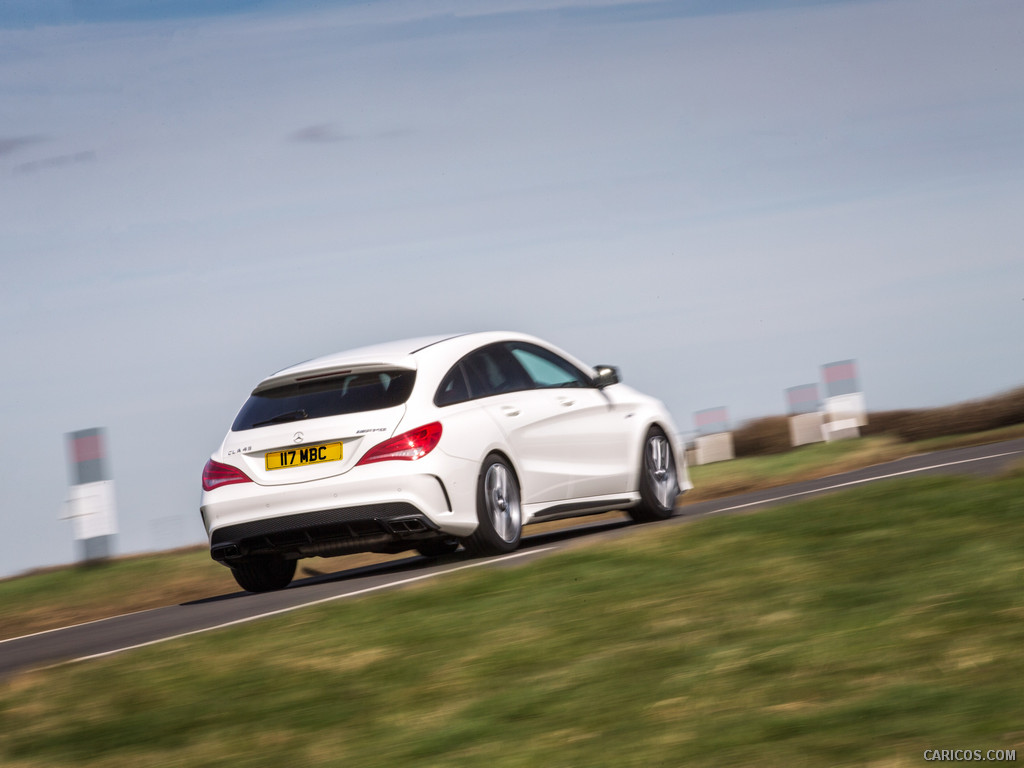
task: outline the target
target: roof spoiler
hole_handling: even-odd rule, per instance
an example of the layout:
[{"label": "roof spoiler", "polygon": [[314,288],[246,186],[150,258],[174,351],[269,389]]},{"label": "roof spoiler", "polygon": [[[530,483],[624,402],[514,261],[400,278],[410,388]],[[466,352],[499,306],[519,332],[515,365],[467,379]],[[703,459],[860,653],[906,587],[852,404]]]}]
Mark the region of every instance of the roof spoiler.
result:
[{"label": "roof spoiler", "polygon": [[287,369],[260,382],[252,392],[253,395],[283,386],[322,379],[335,378],[351,374],[393,371],[415,371],[415,366],[409,365],[407,360],[402,364],[381,361],[375,362],[360,363],[349,365],[339,365],[322,368],[303,370],[295,370]]}]

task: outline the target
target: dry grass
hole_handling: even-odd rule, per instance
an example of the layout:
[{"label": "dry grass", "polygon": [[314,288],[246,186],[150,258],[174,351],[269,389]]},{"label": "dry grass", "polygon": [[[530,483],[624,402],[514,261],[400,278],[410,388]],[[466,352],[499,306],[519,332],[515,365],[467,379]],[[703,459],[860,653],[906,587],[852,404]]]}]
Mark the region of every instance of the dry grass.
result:
[{"label": "dry grass", "polygon": [[[938,408],[888,411],[870,413],[867,426],[860,430],[864,437],[883,436],[907,443],[983,433],[1024,424],[1024,387],[990,397]],[[746,422],[733,432],[734,449],[737,457],[760,456],[784,453],[791,450],[787,416],[770,416]]]},{"label": "dry grass", "polygon": [[792,449],[789,430],[789,418],[785,416],[769,416],[746,422],[733,432],[733,440],[735,455],[741,457],[767,455],[787,452]]},{"label": "dry grass", "polygon": [[909,442],[926,440],[949,436],[989,431],[1024,423],[1024,386],[992,397],[933,409],[902,410],[872,413],[868,425],[862,430],[865,435],[888,434]]}]

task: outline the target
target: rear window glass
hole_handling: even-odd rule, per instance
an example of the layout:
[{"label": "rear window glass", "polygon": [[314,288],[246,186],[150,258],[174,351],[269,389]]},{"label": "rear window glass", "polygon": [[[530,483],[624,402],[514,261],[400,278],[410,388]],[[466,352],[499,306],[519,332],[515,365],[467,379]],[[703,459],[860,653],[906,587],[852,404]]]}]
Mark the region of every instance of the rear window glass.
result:
[{"label": "rear window glass", "polygon": [[366,373],[355,373],[290,384],[251,395],[239,412],[231,426],[232,431],[241,431],[269,425],[389,408],[405,403],[411,394],[416,372],[407,370],[395,370]]}]

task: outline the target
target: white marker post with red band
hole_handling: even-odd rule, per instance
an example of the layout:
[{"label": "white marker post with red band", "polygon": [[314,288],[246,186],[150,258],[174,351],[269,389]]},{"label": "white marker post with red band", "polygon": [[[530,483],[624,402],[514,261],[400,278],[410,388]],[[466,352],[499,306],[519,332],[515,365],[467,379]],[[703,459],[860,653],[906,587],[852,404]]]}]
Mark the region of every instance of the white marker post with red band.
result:
[{"label": "white marker post with red band", "polygon": [[697,427],[698,435],[695,440],[694,463],[700,465],[721,461],[731,460],[735,457],[732,432],[730,432],[727,408],[723,406],[705,409],[694,414],[695,423]]},{"label": "white marker post with red band", "polygon": [[786,392],[789,420],[790,442],[793,447],[824,441],[823,427],[825,420],[825,415],[821,407],[818,385],[813,383],[789,387]]},{"label": "white marker post with red band", "polygon": [[863,393],[859,386],[855,360],[844,360],[823,365],[822,372],[827,395],[824,405],[827,420],[823,427],[823,434],[826,440],[832,440],[859,436],[859,428],[867,424],[867,412]]},{"label": "white marker post with red band", "polygon": [[62,518],[72,520],[75,539],[81,543],[82,560],[91,561],[109,557],[113,549],[113,540],[117,532],[117,520],[114,484],[108,473],[104,431],[100,428],[92,428],[67,434],[72,482]]}]

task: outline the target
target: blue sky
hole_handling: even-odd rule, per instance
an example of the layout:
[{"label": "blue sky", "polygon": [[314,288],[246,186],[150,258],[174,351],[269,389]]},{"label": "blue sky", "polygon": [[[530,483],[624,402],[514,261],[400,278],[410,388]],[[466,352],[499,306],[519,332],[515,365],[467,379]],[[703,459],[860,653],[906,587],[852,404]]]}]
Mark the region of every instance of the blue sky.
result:
[{"label": "blue sky", "polygon": [[1024,7],[1013,0],[735,3],[526,0],[421,2],[35,3],[0,1],[0,323],[4,372],[0,575],[74,559],[70,525],[57,519],[68,488],[64,433],[94,426],[107,427],[121,520],[120,552],[200,542],[198,475],[249,389],[266,374],[301,359],[376,341],[437,332],[507,328],[536,333],[594,363],[618,363],[627,381],[664,399],[686,432],[696,411],[725,404],[734,421],[785,411],[784,389],[818,379],[822,363],[855,358],[871,410],[943,404],[988,395],[1023,383],[1024,270],[1018,220],[1024,207]]}]

